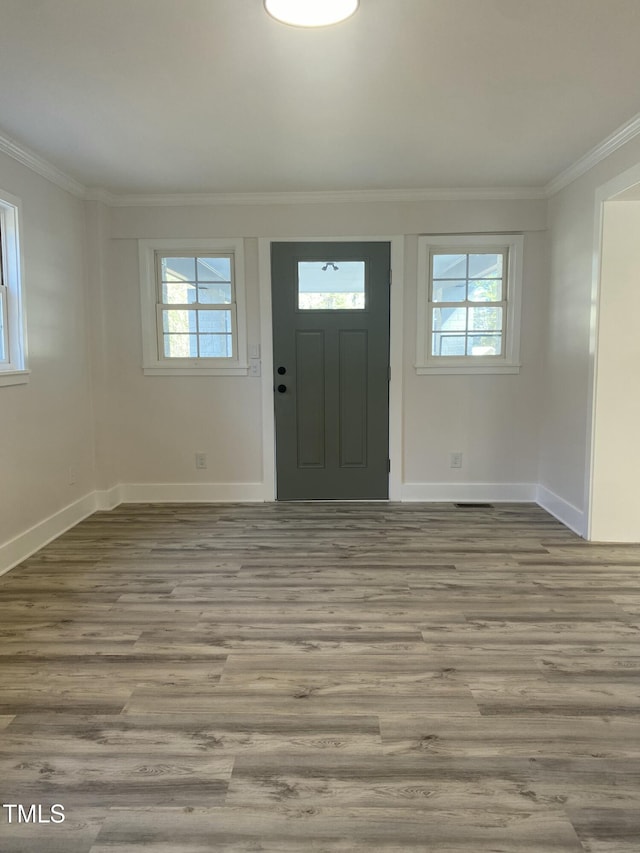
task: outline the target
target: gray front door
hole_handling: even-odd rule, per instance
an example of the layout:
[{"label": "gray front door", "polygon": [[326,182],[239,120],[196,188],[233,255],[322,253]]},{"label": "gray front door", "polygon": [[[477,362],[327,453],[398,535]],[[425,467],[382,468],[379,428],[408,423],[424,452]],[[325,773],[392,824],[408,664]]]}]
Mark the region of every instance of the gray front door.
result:
[{"label": "gray front door", "polygon": [[272,284],[277,492],[278,500],[388,499],[388,421],[390,244],[386,243],[313,243],[272,243]]}]

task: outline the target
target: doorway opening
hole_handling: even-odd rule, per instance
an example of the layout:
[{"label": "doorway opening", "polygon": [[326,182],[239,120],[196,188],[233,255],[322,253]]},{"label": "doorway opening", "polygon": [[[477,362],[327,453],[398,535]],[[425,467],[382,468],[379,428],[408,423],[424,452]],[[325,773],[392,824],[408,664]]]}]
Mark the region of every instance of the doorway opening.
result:
[{"label": "doorway opening", "polygon": [[602,188],[598,200],[597,240],[600,248],[595,277],[594,328],[595,335],[591,442],[587,489],[589,510],[588,539],[595,541],[640,542],[640,515],[638,511],[637,484],[640,479],[640,393],[637,379],[640,360],[640,336],[635,326],[635,319],[640,313],[640,169],[634,169]]}]

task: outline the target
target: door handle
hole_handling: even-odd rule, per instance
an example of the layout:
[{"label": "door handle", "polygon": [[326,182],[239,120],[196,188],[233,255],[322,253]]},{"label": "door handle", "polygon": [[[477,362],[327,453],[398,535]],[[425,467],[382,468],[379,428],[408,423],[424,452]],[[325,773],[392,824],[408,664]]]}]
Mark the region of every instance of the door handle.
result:
[{"label": "door handle", "polygon": [[279,384],[277,387],[277,391],[282,394],[286,392],[287,388],[287,386],[283,384]]},{"label": "door handle", "polygon": [[283,366],[281,366],[277,368],[277,373],[280,375],[282,375],[286,374],[286,368]]}]

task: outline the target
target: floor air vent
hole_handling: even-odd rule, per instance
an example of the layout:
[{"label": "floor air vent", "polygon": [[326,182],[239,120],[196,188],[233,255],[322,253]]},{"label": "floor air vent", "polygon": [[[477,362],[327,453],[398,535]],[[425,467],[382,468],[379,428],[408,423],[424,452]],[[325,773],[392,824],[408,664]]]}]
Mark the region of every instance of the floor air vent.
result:
[{"label": "floor air vent", "polygon": [[485,509],[494,508],[494,505],[489,503],[471,502],[460,502],[458,503],[454,503],[454,508],[469,509]]}]

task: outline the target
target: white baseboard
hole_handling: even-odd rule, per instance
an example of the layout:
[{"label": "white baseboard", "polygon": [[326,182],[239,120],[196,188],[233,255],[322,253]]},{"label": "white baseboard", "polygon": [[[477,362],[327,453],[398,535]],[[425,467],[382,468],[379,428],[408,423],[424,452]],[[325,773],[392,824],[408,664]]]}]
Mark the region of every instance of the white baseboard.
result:
[{"label": "white baseboard", "polygon": [[537,485],[536,501],[540,506],[581,537],[586,538],[587,521],[585,512],[577,508],[565,500],[541,485]]},{"label": "white baseboard", "polygon": [[209,484],[121,484],[106,490],[94,491],[57,512],[0,546],[0,575],[4,574],[96,511],[110,511],[123,502],[139,503],[196,502],[210,503],[225,502],[264,502],[264,483],[226,484],[213,483]]},{"label": "white baseboard", "polygon": [[95,491],[96,503],[95,509],[98,511],[109,511],[115,509],[122,501],[122,485],[117,485],[107,490]]},{"label": "white baseboard", "polygon": [[[263,483],[187,483],[183,484],[122,484],[109,489],[90,493],[0,546],[0,575],[5,573],[94,512],[112,510],[121,503],[190,503],[265,502],[265,491]],[[536,484],[520,483],[403,483],[401,500],[409,502],[535,502],[581,537],[586,536],[586,514],[544,487]]]},{"label": "white baseboard", "polygon": [[536,502],[536,485],[527,483],[403,483],[401,491],[401,500],[411,502]]},{"label": "white baseboard", "polygon": [[65,532],[93,513],[97,507],[96,492],[92,492],[62,509],[0,546],[0,575],[5,573]]},{"label": "white baseboard", "polygon": [[264,483],[185,483],[183,484],[122,484],[120,488],[121,502],[128,503],[213,503],[236,502],[264,502]]}]

